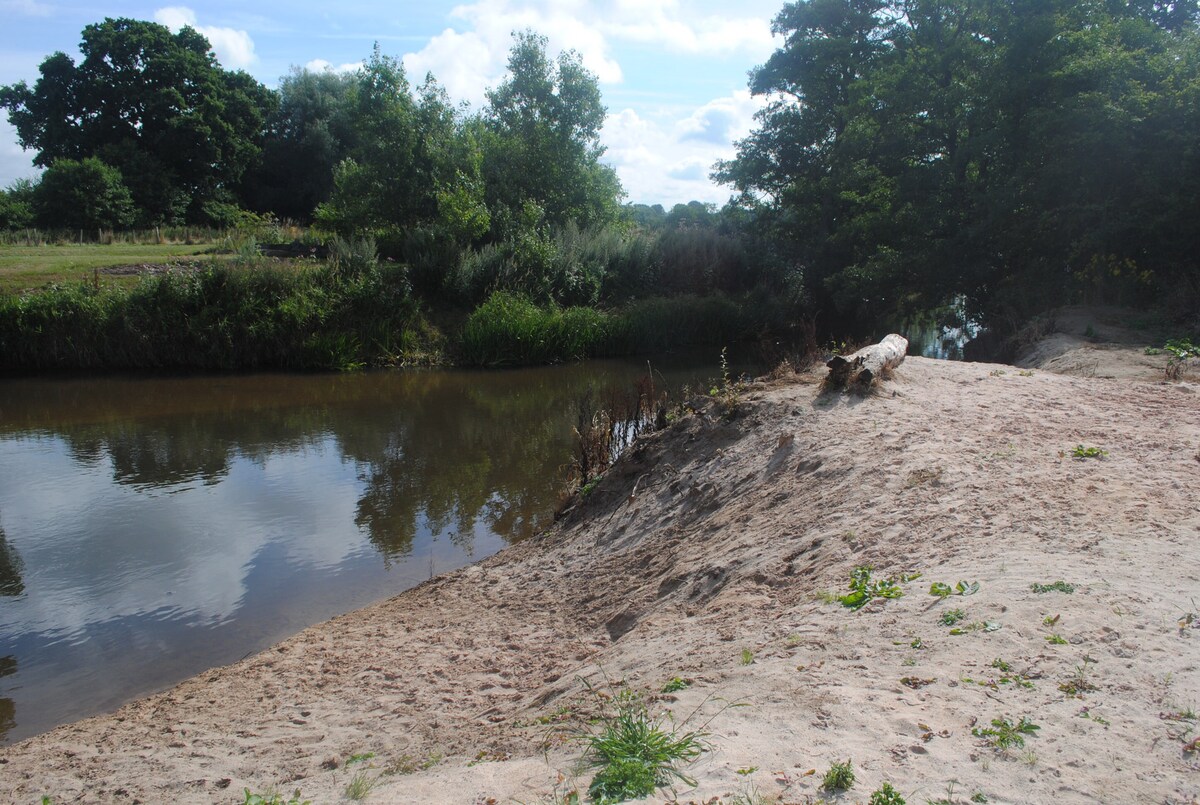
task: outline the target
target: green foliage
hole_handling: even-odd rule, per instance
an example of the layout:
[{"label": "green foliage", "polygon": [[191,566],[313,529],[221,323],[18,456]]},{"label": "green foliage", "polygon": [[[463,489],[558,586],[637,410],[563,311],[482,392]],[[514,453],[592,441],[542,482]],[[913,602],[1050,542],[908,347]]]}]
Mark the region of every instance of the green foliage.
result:
[{"label": "green foliage", "polygon": [[1008,719],[999,717],[991,720],[991,727],[973,727],[972,735],[985,740],[989,745],[999,749],[1006,749],[1014,746],[1023,748],[1025,744],[1025,735],[1033,735],[1041,728],[1024,716],[1015,724]]},{"label": "green foliage", "polygon": [[951,595],[967,596],[972,595],[978,591],[980,587],[978,582],[968,582],[960,580],[953,590],[949,585],[939,582],[932,583],[929,594],[943,599]]},{"label": "green foliage", "polygon": [[588,790],[589,796],[596,803],[615,803],[648,796],[658,788],[678,781],[695,784],[680,768],[697,760],[706,749],[705,734],[700,731],[680,732],[664,718],[651,716],[643,698],[624,688],[611,698],[605,712],[590,732],[581,737],[585,750],[582,760],[584,767],[596,771]]},{"label": "green foliage", "polygon": [[367,365],[393,365],[410,359],[427,346],[415,305],[409,296],[403,268],[382,268],[347,278],[326,267],[290,268],[215,266],[148,277],[132,288],[96,288],[90,285],[53,286],[41,292],[19,296],[0,296],[0,368],[11,370],[78,369],[153,369],[176,368],[233,369],[294,368],[347,369]]},{"label": "green foliage", "polygon": [[1045,638],[1048,643],[1052,645],[1067,645],[1069,641],[1057,634],[1052,634]]},{"label": "green foliage", "polygon": [[7,107],[22,146],[36,151],[35,164],[48,168],[61,159],[97,158],[118,170],[133,197],[140,223],[203,222],[203,203],[220,198],[228,186],[236,183],[257,153],[264,120],[274,106],[274,96],[245,73],[223,71],[211,53],[208,41],[191,26],[172,34],[164,25],[128,19],[108,19],[83,28],[81,49],[84,57],[78,64],[62,52],[49,56],[40,66],[41,77],[31,90],[24,82],[0,88],[0,105]]},{"label": "green foliage", "polygon": [[247,173],[240,188],[241,194],[253,209],[271,211],[282,218],[304,221],[310,220],[317,206],[328,200],[332,192],[335,167],[347,157],[359,137],[351,112],[351,95],[358,78],[354,73],[294,69],[281,79],[277,91],[279,103],[267,119],[261,157]]},{"label": "green foliage", "polygon": [[1080,444],[1071,450],[1071,455],[1075,458],[1080,459],[1093,458],[1097,458],[1101,459],[1107,457],[1108,451],[1102,449],[1097,447],[1088,447]]},{"label": "green foliage", "polygon": [[21,229],[31,226],[34,221],[34,192],[36,187],[32,181],[27,179],[22,179],[15,182],[6,189],[0,192],[0,231]]},{"label": "green foliage", "polygon": [[130,193],[123,182],[120,172],[95,158],[87,158],[83,160],[58,159],[46,171],[33,192],[33,204],[38,225],[48,228],[85,229],[126,229],[134,223],[135,211]]},{"label": "green foliage", "polygon": [[1033,4],[854,0],[786,3],[773,23],[781,47],[751,74],[750,89],[767,100],[756,130],[738,144],[738,157],[718,165],[716,176],[740,194],[735,203],[783,238],[803,269],[807,288],[820,310],[870,326],[883,314],[934,308],[961,294],[974,316],[1022,315],[1069,300],[1143,302],[1157,296],[1192,311],[1200,292],[1193,261],[1200,239],[1184,210],[1200,188],[1200,134],[1192,115],[1200,69],[1195,3],[1079,3],[1057,0]]},{"label": "green foliage", "polygon": [[524,297],[499,290],[470,315],[463,327],[461,341],[462,360],[470,364],[492,367],[556,362],[564,360],[576,360],[593,355],[606,336],[608,315],[586,308],[539,307]]},{"label": "green foliage", "polygon": [[677,692],[686,689],[692,684],[690,680],[687,680],[680,677],[674,677],[662,687],[661,693],[667,694]]},{"label": "green foliage", "polygon": [[1200,346],[1198,346],[1189,338],[1168,340],[1161,349],[1171,355],[1174,359],[1182,361],[1194,358],[1200,358]]},{"label": "green foliage", "polygon": [[585,69],[578,54],[570,50],[551,60],[546,51],[548,39],[531,31],[516,32],[509,56],[507,77],[488,93],[488,104],[483,117],[487,133],[481,138],[483,154],[482,170],[492,222],[492,234],[500,239],[511,239],[521,227],[527,205],[534,204],[543,212],[545,225],[560,226],[572,222],[585,229],[615,220],[618,199],[623,192],[613,170],[599,161],[604,152],[598,137],[606,116],[596,76]]},{"label": "green foliage", "polygon": [[269,792],[265,794],[252,793],[248,788],[243,790],[245,797],[242,805],[312,805],[311,800],[302,800],[300,791],[296,790],[290,798],[286,799],[280,794],[276,792]]},{"label": "green foliage", "polygon": [[845,763],[835,761],[823,776],[822,781],[822,788],[831,791],[844,791],[850,789],[855,781],[855,774],[852,768],[852,762],[849,758]]},{"label": "green foliage", "polygon": [[1076,590],[1075,586],[1062,580],[1059,580],[1049,584],[1037,583],[1031,583],[1031,590],[1036,593],[1059,592],[1067,594],[1071,594]]},{"label": "green foliage", "polygon": [[841,604],[853,610],[859,609],[874,598],[883,598],[888,599],[901,597],[904,593],[893,579],[872,579],[872,566],[859,566],[852,571],[849,587],[850,592],[838,598]]},{"label": "green foliage", "polygon": [[939,619],[940,623],[945,626],[953,626],[966,618],[966,613],[960,609],[954,609],[943,612]]},{"label": "green foliage", "polygon": [[753,651],[747,648],[741,651],[740,660],[741,665],[749,665],[755,662]]},{"label": "green foliage", "polygon": [[872,793],[867,805],[906,805],[906,800],[894,788],[889,782],[884,782],[881,787]]}]

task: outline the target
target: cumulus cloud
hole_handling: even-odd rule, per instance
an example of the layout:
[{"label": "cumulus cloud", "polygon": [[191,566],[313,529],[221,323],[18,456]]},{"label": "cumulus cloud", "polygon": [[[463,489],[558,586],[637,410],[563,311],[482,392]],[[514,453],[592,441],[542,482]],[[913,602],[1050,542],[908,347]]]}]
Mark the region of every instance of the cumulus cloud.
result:
[{"label": "cumulus cloud", "polygon": [[752,96],[748,90],[744,90],[727,97],[714,100],[696,110],[678,124],[679,135],[681,139],[718,144],[724,144],[746,136],[750,132],[753,122],[753,115],[762,107],[762,101]]},{"label": "cumulus cloud", "polygon": [[356,71],[363,67],[364,63],[361,61],[336,65],[326,60],[320,58],[311,60],[304,65],[305,69],[311,72],[318,72],[331,71],[337,73],[347,73]]},{"label": "cumulus cloud", "polygon": [[404,56],[403,63],[411,79],[418,82],[432,72],[452,96],[476,104],[484,102],[486,88],[496,86],[503,78],[513,40],[512,32],[532,29],[547,36],[549,53],[576,50],[585,67],[596,75],[602,84],[619,83],[623,77],[620,66],[610,53],[609,43],[584,4],[576,2],[548,2],[516,3],[509,0],[457,6],[451,14],[463,23],[464,31],[448,28],[434,38],[421,50]]},{"label": "cumulus cloud", "polygon": [[713,100],[681,116],[650,119],[629,107],[609,116],[600,138],[607,147],[605,159],[617,172],[632,202],[670,204],[692,200],[721,204],[729,198],[729,188],[715,185],[707,178],[715,162],[735,156],[734,142],[750,132],[754,124],[753,115],[761,106],[761,100],[751,96],[748,91],[739,91],[729,96]]},{"label": "cumulus cloud", "polygon": [[173,31],[177,31],[186,26],[190,26],[208,39],[216,56],[225,68],[240,69],[248,68],[257,61],[254,42],[246,31],[230,28],[198,25],[196,12],[186,6],[172,6],[158,9],[154,14],[154,20],[166,26]]},{"label": "cumulus cloud", "polygon": [[44,17],[49,16],[54,12],[54,8],[47,4],[38,2],[35,0],[2,0],[0,3],[0,9],[7,13],[16,14],[24,16],[39,17]]},{"label": "cumulus cloud", "polygon": [[770,53],[773,47],[769,20],[761,17],[734,17],[723,15],[696,16],[692,13],[683,13],[677,0],[616,0],[613,13],[598,21],[609,34],[632,41],[659,45],[676,52],[686,53],[723,54],[746,50],[755,56],[764,56]]}]

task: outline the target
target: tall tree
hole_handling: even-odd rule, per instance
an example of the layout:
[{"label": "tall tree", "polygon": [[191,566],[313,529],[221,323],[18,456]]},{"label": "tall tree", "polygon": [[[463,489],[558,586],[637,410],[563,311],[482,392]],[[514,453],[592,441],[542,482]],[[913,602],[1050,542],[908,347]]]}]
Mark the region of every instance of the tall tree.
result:
[{"label": "tall tree", "polygon": [[274,105],[274,95],[244,72],[223,71],[202,34],[187,26],[173,35],[164,25],[128,19],[108,19],[83,29],[80,63],[60,51],[50,56],[40,66],[41,77],[32,89],[23,82],[0,88],[0,105],[6,106],[23,148],[36,150],[35,164],[48,167],[58,159],[98,158],[120,171],[145,223],[206,219],[214,203],[232,200],[232,188],[258,152],[264,120]]},{"label": "tall tree", "polygon": [[1183,256],[1197,202],[1188,194],[1196,187],[1198,52],[1194,0],[1185,3],[1018,0],[996,3],[967,0],[800,0],[785,6],[774,25],[786,44],[752,75],[751,88],[768,99],[755,131],[738,145],[737,158],[718,164],[714,176],[736,187],[739,205],[760,211],[793,246],[810,292],[822,308],[867,328],[880,317],[965,299],[977,314],[1018,313],[1072,298],[1097,282],[1130,293],[1168,287],[1196,273],[1196,256]]},{"label": "tall tree", "polygon": [[318,204],[327,201],[332,193],[335,167],[353,150],[358,138],[350,113],[350,104],[355,82],[354,74],[295,69],[279,82],[277,108],[268,118],[261,156],[243,177],[241,194],[252,209],[298,220],[310,220]]},{"label": "tall tree", "polygon": [[605,150],[598,138],[606,116],[596,76],[585,69],[577,52],[564,52],[554,61],[546,54],[547,38],[529,31],[516,34],[508,63],[508,77],[489,93],[484,117],[489,135],[484,147],[483,171],[496,235],[504,237],[532,217],[552,226],[572,221],[583,228],[615,220],[622,191],[614,171],[599,161]]}]

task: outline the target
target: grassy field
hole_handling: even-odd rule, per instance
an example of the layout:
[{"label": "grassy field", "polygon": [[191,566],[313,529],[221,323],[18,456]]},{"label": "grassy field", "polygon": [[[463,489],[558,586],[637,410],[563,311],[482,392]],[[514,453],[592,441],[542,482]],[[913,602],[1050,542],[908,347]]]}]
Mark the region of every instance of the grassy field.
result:
[{"label": "grassy field", "polygon": [[[149,263],[166,263],[195,259],[215,244],[112,244],[106,245],[88,244],[76,245],[0,246],[0,292],[17,292],[54,282],[67,283],[93,279],[95,269]],[[137,281],[136,275],[109,275],[99,274],[100,283],[117,284],[131,284]]]}]

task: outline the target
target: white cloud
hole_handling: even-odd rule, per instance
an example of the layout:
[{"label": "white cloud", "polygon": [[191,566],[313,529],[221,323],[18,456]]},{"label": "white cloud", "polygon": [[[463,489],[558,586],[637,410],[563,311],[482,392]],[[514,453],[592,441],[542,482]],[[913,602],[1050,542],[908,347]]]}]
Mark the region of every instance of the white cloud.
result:
[{"label": "white cloud", "polygon": [[320,58],[311,60],[304,65],[305,70],[312,72],[318,72],[331,71],[337,73],[345,73],[354,72],[362,68],[364,63],[361,61],[349,63],[344,63],[336,66],[326,60]]},{"label": "white cloud", "polygon": [[698,17],[690,13],[683,13],[677,0],[616,0],[614,13],[597,21],[605,31],[616,37],[642,43],[659,45],[676,52],[695,54],[725,54],[745,50],[758,58],[769,54],[773,48],[770,22],[767,18],[714,15]]},{"label": "white cloud", "polygon": [[32,0],[3,0],[0,3],[0,9],[7,13],[11,13],[24,16],[39,17],[46,17],[52,15],[55,9],[50,5]]},{"label": "white cloud", "polygon": [[753,126],[753,115],[761,106],[761,100],[750,95],[748,91],[739,91],[730,96],[713,100],[677,118],[648,119],[629,107],[609,117],[600,138],[607,147],[605,161],[615,168],[632,202],[673,204],[693,200],[721,204],[732,194],[728,188],[715,185],[707,178],[715,162],[735,156],[734,141],[749,134]]},{"label": "white cloud", "polygon": [[158,9],[154,14],[154,20],[176,32],[185,26],[190,26],[207,38],[223,67],[234,69],[250,68],[257,60],[254,43],[247,31],[230,28],[198,25],[195,11],[186,6],[172,6]]}]

